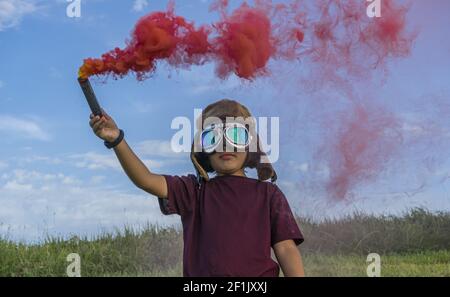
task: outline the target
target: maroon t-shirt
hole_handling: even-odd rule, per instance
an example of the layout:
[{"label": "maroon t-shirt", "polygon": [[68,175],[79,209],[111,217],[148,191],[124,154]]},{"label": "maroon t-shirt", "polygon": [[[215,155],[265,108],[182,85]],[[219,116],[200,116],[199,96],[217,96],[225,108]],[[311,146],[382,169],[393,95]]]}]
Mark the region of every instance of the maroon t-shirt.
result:
[{"label": "maroon t-shirt", "polygon": [[214,177],[207,182],[202,182],[200,188],[195,175],[181,176],[163,175],[166,179],[168,188],[168,198],[159,198],[160,207],[163,214],[179,214],[182,220],[184,241],[183,264],[183,276],[279,276],[279,266],[271,257],[271,248],[275,243],[292,238],[297,245],[303,242],[303,237],[285,197],[279,188],[271,183],[245,177],[227,175]]}]

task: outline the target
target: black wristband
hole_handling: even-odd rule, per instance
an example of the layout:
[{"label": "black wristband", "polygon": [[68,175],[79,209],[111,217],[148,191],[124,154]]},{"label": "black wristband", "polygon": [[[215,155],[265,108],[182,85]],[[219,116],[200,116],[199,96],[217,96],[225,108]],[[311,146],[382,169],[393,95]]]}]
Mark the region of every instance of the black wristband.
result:
[{"label": "black wristband", "polygon": [[116,147],[123,139],[124,138],[124,134],[123,130],[119,129],[120,133],[116,140],[115,140],[112,142],[104,141],[104,145],[109,149]]}]

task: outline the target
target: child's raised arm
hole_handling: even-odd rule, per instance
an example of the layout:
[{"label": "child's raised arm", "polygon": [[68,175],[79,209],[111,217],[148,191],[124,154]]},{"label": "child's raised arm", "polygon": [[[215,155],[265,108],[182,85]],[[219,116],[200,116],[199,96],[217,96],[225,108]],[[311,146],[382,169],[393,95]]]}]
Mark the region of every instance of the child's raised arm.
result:
[{"label": "child's raised arm", "polygon": [[[113,149],[122,167],[127,175],[137,187],[151,194],[161,198],[167,198],[167,192],[168,194],[166,179],[161,175],[152,173],[135,154],[124,139]],[[101,117],[91,114],[89,123],[96,135],[103,140],[113,142],[119,135],[119,129],[113,119],[103,110],[103,114]]]}]

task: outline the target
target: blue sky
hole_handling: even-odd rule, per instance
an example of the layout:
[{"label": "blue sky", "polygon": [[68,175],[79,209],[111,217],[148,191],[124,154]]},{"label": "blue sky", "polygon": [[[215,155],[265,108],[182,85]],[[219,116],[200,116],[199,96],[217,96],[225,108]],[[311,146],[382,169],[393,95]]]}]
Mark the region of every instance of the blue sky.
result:
[{"label": "blue sky", "polygon": [[[384,83],[377,81],[364,90],[402,120],[402,127],[407,144],[376,178],[354,188],[355,199],[343,202],[331,202],[322,189],[327,167],[313,156],[322,141],[323,131],[319,129],[320,115],[326,114],[316,104],[320,98],[333,98],[337,96],[328,89],[312,94],[303,91],[301,86],[289,76],[287,69],[300,67],[296,65],[273,64],[284,69],[275,77],[260,78],[249,84],[232,76],[223,82],[214,77],[214,65],[210,64],[188,70],[173,70],[162,64],[153,78],[138,83],[132,75],[120,80],[107,79],[106,83],[97,82],[93,85],[101,104],[125,132],[127,141],[149,168],[157,173],[184,174],[193,172],[188,155],[171,153],[169,142],[175,132],[170,126],[173,117],[184,116],[193,120],[194,108],[201,108],[218,99],[228,97],[242,101],[257,116],[280,116],[281,134],[281,158],[275,165],[279,175],[279,184],[296,212],[313,217],[337,216],[359,210],[378,213],[398,213],[414,206],[426,206],[433,210],[450,210],[450,164],[447,150],[450,146],[449,118],[450,60],[450,41],[446,37],[450,23],[450,3],[444,0],[414,1],[409,16],[409,25],[420,32],[410,57],[390,62]],[[88,124],[90,111],[76,81],[76,71],[85,57],[97,57],[116,46],[123,47],[136,21],[143,15],[152,11],[165,9],[167,1],[124,1],[90,0],[82,1],[82,18],[67,18],[65,1],[0,0],[0,235],[16,240],[37,240],[46,235],[92,234],[126,224],[142,225],[148,222],[162,224],[180,224],[177,216],[166,217],[160,214],[156,199],[134,187],[122,170],[115,157],[92,132]],[[200,24],[217,20],[217,14],[208,12],[209,1],[205,0],[177,1],[176,13]],[[331,113],[339,105],[328,99],[323,101]],[[241,1],[231,1],[236,6]]]}]

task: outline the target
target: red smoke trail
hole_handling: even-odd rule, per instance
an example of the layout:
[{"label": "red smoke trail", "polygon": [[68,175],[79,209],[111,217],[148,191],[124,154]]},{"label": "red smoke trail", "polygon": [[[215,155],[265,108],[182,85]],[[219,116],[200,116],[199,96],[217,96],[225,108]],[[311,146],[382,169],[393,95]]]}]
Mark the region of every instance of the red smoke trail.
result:
[{"label": "red smoke trail", "polygon": [[155,63],[159,60],[164,60],[176,67],[200,64],[210,61],[216,61],[218,65],[217,74],[222,78],[233,72],[241,78],[251,79],[261,74],[269,73],[266,68],[269,59],[310,59],[312,65],[325,65],[336,72],[342,69],[349,73],[355,73],[354,70],[368,64],[375,66],[382,64],[387,57],[408,55],[413,37],[405,32],[405,16],[408,8],[395,5],[392,0],[383,0],[383,17],[371,19],[365,16],[367,2],[358,0],[319,0],[309,7],[299,0],[295,0],[287,4],[274,4],[269,0],[256,0],[253,7],[244,2],[231,15],[227,14],[228,0],[217,0],[210,9],[220,11],[221,20],[210,26],[203,26],[196,30],[194,24],[174,14],[174,3],[170,2],[168,11],[151,13],[139,20],[125,49],[117,48],[103,55],[100,59],[87,58],[79,72],[81,77],[88,77],[92,75],[111,74],[121,77],[133,70],[139,79],[145,78],[145,74],[155,72]]},{"label": "red smoke trail", "polygon": [[[155,63],[159,60],[164,60],[173,66],[177,67],[195,64],[202,64],[208,61],[217,61],[217,74],[223,78],[233,73],[242,78],[251,79],[260,74],[266,73],[266,66],[270,58],[280,56],[277,51],[288,44],[301,42],[303,38],[303,33],[299,27],[289,33],[289,39],[282,44],[274,36],[276,28],[271,21],[269,7],[262,5],[264,1],[260,1],[259,7],[251,7],[245,3],[238,8],[230,15],[225,14],[227,1],[223,0],[211,6],[211,9],[220,9],[222,20],[210,26],[206,26],[196,29],[193,23],[187,22],[184,18],[174,15],[174,5],[170,4],[168,11],[152,13],[139,20],[125,49],[117,48],[103,55],[98,59],[89,58],[84,60],[78,75],[85,78],[95,75],[110,74],[118,77],[122,77],[132,71],[136,73],[139,80],[144,79],[146,74],[151,74],[155,69]],[[296,58],[292,53],[290,58]]]},{"label": "red smoke trail", "polygon": [[335,124],[336,129],[325,141],[322,151],[329,152],[324,156],[330,173],[326,188],[330,196],[336,199],[344,199],[349,197],[351,191],[355,186],[375,179],[383,170],[389,161],[394,158],[396,150],[402,142],[398,121],[394,115],[381,108],[376,108],[367,100],[360,100],[355,96],[354,87],[349,79],[356,78],[369,82],[370,75],[378,68],[383,69],[388,59],[407,56],[410,52],[416,34],[406,32],[406,19],[407,7],[396,5],[390,0],[382,1],[382,17],[371,19],[360,13],[366,7],[364,1],[348,0],[350,1],[318,1],[318,6],[321,16],[318,21],[312,24],[313,35],[308,53],[315,64],[313,68],[317,74],[310,77],[321,87],[328,84],[337,92],[343,92],[350,102],[351,106],[346,115],[338,118]]},{"label": "red smoke trail", "polygon": [[400,125],[395,116],[382,108],[369,105],[364,106],[359,103],[351,103],[354,105],[342,115],[337,115],[335,122],[336,127],[330,131],[326,142],[326,146],[321,153],[319,157],[327,161],[330,173],[329,179],[326,188],[331,197],[338,199],[343,199],[347,197],[351,189],[357,185],[375,178],[384,167],[394,154],[396,150],[402,142],[402,138],[400,130]]},{"label": "red smoke trail", "polygon": [[132,38],[128,45],[124,50],[117,48],[105,54],[99,59],[95,59],[89,58],[85,60],[79,71],[79,76],[85,78],[95,75],[110,74],[120,77],[126,76],[130,70],[136,73],[139,80],[144,79],[146,74],[151,73],[155,70],[155,64],[157,60],[163,59],[175,66],[197,64],[201,64],[204,59],[211,51],[210,45],[208,41],[209,29],[203,26],[199,30],[195,29],[193,24],[189,23],[183,18],[174,15],[173,10],[173,6],[169,6],[168,12],[159,12],[153,13],[144,17],[139,20],[132,34]]}]

